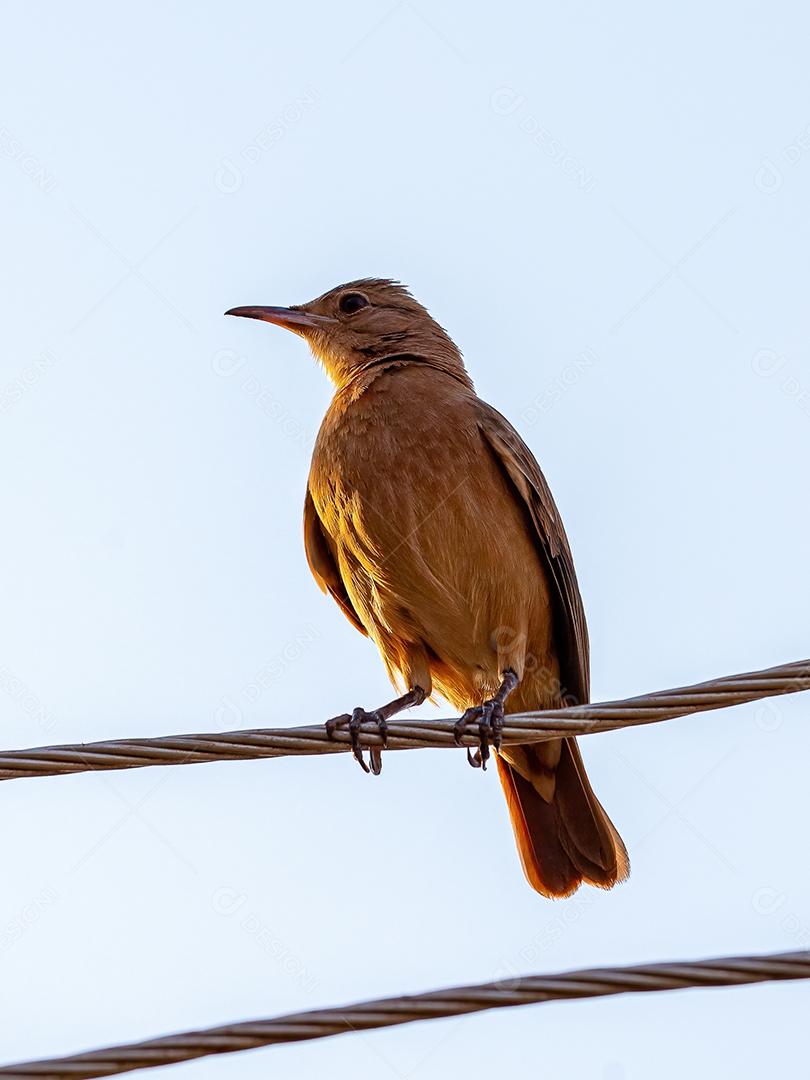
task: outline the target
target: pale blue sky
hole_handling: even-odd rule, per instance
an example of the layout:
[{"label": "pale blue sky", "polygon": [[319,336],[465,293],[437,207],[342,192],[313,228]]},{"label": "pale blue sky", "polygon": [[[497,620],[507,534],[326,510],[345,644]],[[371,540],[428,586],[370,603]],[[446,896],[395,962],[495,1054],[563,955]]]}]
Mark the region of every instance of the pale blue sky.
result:
[{"label": "pale blue sky", "polygon": [[[567,522],[591,627],[594,698],[619,697],[807,656],[810,216],[810,19],[800,3],[566,4],[361,3],[31,4],[5,2],[0,130],[3,236],[0,449],[5,466],[0,561],[0,710],[3,746],[318,721],[390,693],[378,656],[310,581],[301,544],[301,510],[309,453],[330,389],[300,341],[274,328],[221,317],[234,304],[300,302],[357,275],[390,275],[406,281],[459,342],[480,393],[515,421],[543,465]],[[634,874],[624,887],[552,904],[529,891],[518,864],[496,775],[470,771],[461,752],[389,755],[381,779],[368,779],[346,758],[202,766],[0,784],[4,881],[0,896],[0,1062],[37,1057],[192,1027],[522,972],[806,947],[810,942],[807,830],[807,696],[587,740],[583,747],[594,785],[629,844]],[[547,1006],[244,1054],[176,1067],[177,1078],[492,1076],[493,1072],[607,1080],[788,1072],[806,1048],[807,989],[794,985]]]}]

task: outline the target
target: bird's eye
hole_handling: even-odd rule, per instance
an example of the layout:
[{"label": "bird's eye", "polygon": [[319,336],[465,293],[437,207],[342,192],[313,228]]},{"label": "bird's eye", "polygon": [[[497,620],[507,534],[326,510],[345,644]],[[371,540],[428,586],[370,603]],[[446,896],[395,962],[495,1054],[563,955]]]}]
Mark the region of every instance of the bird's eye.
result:
[{"label": "bird's eye", "polygon": [[359,293],[347,293],[340,298],[339,305],[340,311],[346,314],[351,314],[364,307],[369,305],[368,299],[363,295]]}]

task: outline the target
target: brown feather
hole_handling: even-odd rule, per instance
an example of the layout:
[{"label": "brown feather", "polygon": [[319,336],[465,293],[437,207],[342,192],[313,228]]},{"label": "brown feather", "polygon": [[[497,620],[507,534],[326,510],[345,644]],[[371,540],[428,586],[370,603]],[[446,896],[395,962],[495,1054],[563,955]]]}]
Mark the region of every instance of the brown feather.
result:
[{"label": "brown feather", "polygon": [[[508,801],[520,803],[527,828],[515,830],[524,869],[534,859],[541,880],[546,879],[549,895],[565,895],[582,880],[606,889],[629,876],[629,858],[620,836],[591,789],[576,739],[561,740],[557,764],[553,771],[553,791],[549,789],[550,770],[540,760],[551,751],[548,743],[505,750],[499,771]],[[555,641],[561,676],[560,699],[565,704],[583,704],[589,700],[590,664],[587,625],[571,552],[560,516],[539,465],[516,431],[497,411],[482,403],[482,431],[529,513],[553,586]],[[579,876],[558,893],[540,868],[552,860],[558,866],[561,851],[565,851]],[[510,764],[518,757],[523,767],[520,772]],[[547,806],[555,811],[550,817]]]},{"label": "brown feather", "polygon": [[560,516],[544,476],[534,456],[508,421],[493,408],[481,402],[481,428],[499,463],[514,485],[516,493],[523,502],[530,516],[543,557],[554,585],[555,642],[560,663],[562,683],[562,697],[570,704],[587,703],[590,692],[590,669],[589,640],[584,610],[571,552]]},{"label": "brown feather", "polygon": [[[571,553],[559,513],[536,460],[516,431],[500,414],[476,396],[459,351],[449,336],[401,284],[383,279],[361,279],[294,308],[247,308],[234,311],[284,325],[305,337],[337,386],[315,444],[304,511],[307,559],[317,582],[335,599],[351,622],[377,644],[391,676],[430,694],[435,689],[461,711],[494,695],[507,668],[521,680],[507,703],[510,710],[553,708],[568,702],[589,701],[589,652],[587,628]],[[606,888],[627,875],[627,856],[621,840],[592,791],[574,739],[504,747],[498,765],[524,870],[532,887],[547,896],[568,896],[583,880]]]},{"label": "brown feather", "polygon": [[307,489],[304,507],[304,536],[305,552],[310,571],[323,592],[331,595],[346,616],[359,632],[366,636],[367,632],[353,608],[344,584],[334,560],[331,545],[318,517],[310,493]]}]

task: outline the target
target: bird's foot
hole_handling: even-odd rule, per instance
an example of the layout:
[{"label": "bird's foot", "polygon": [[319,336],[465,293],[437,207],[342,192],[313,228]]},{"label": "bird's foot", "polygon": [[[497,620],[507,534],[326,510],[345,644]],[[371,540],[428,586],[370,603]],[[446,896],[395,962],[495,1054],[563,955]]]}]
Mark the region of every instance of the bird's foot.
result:
[{"label": "bird's foot", "polygon": [[[355,708],[351,714],[343,714],[327,721],[325,726],[328,737],[332,738],[338,729],[347,728],[350,736],[352,752],[364,772],[379,775],[382,770],[382,751],[387,747],[388,719],[396,713],[411,706],[421,704],[427,695],[417,686],[403,696],[376,710],[367,711],[361,707]],[[364,724],[374,724],[382,744],[369,747],[370,766],[366,763],[360,743],[360,734]]]},{"label": "bird's foot", "polygon": [[[387,722],[381,710],[368,711],[358,706],[349,714],[343,714],[326,722],[326,730],[329,737],[333,739],[335,731],[341,728],[347,728],[351,739],[352,754],[365,772],[377,775],[381,772],[382,764],[381,752],[387,745]],[[366,764],[359,738],[363,725],[368,723],[375,724],[382,741],[382,747],[371,747],[369,751],[371,766]]]},{"label": "bird's foot", "polygon": [[515,689],[519,681],[515,672],[508,670],[504,672],[501,684],[496,694],[479,705],[467,709],[455,724],[453,733],[456,744],[462,746],[461,740],[468,725],[475,722],[478,726],[479,745],[474,754],[466,747],[468,763],[473,767],[485,769],[490,756],[490,744],[497,750],[501,748],[505,716],[504,704],[510,693]]},{"label": "bird's foot", "polygon": [[462,746],[461,739],[470,723],[478,724],[479,745],[474,754],[466,747],[468,763],[473,767],[485,769],[490,756],[490,743],[496,750],[500,749],[504,724],[504,706],[502,701],[494,698],[466,710],[456,723],[453,732],[456,745]]}]

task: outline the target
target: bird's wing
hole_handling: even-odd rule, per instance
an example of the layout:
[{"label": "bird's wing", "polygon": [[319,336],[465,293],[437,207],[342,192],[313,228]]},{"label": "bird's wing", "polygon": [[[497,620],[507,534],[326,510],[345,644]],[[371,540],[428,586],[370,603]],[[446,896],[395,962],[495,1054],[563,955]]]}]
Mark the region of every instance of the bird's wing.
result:
[{"label": "bird's wing", "polygon": [[331,595],[349,620],[364,635],[368,635],[352,604],[340,574],[329,540],[318,515],[309,489],[307,489],[304,508],[304,535],[305,549],[308,565],[315,579],[322,591]]},{"label": "bird's wing", "polygon": [[535,458],[520,436],[503,416],[486,403],[480,402],[479,427],[504,474],[527,508],[536,535],[538,547],[548,568],[554,603],[555,641],[560,664],[562,689],[567,702],[588,703],[589,697],[590,662],[587,625],[571,552],[560,516],[547,483]]}]

